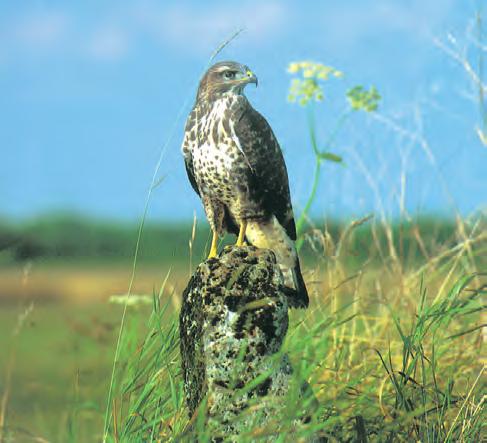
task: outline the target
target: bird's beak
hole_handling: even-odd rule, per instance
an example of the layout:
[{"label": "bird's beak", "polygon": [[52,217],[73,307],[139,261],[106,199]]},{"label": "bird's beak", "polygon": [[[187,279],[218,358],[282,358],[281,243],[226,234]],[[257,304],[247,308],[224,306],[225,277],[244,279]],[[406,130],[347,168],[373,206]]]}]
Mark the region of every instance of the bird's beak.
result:
[{"label": "bird's beak", "polygon": [[246,83],[254,83],[256,86],[257,88],[258,84],[258,80],[254,73],[249,69],[246,70],[246,75],[245,79]]}]

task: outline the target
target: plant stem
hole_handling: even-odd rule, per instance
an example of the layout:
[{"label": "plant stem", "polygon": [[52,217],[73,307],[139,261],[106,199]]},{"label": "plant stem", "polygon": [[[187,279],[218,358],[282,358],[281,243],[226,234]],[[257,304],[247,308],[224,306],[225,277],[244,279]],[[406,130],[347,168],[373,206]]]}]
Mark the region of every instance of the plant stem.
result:
[{"label": "plant stem", "polygon": [[320,176],[321,166],[321,160],[316,156],[315,168],[312,188],[309,196],[305,206],[300,216],[296,225],[296,229],[298,237],[296,244],[298,252],[301,247],[305,238],[300,235],[305,222],[306,217],[315,198],[318,186]]},{"label": "plant stem", "polygon": [[[315,158],[315,168],[312,187],[311,191],[304,208],[296,224],[296,228],[298,239],[296,243],[296,247],[298,251],[302,246],[304,239],[301,235],[307,216],[316,196],[321,170],[322,158],[320,158],[321,152],[318,148],[318,145],[316,139],[316,135],[314,115],[314,111],[312,106],[310,105],[308,115],[308,125],[311,144]],[[347,108],[340,116],[337,121],[333,130],[327,140],[325,146],[325,150],[328,150],[336,137],[339,131],[353,110]]]}]

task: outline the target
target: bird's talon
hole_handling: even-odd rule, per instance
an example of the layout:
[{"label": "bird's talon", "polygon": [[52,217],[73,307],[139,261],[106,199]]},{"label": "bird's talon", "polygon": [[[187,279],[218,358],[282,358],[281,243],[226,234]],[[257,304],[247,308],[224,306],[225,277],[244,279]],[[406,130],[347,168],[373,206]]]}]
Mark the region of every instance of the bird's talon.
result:
[{"label": "bird's talon", "polygon": [[217,257],[218,252],[217,250],[218,234],[215,232],[213,232],[212,242],[211,244],[210,251],[208,257],[208,259]]},{"label": "bird's talon", "polygon": [[245,236],[247,225],[247,221],[245,220],[241,222],[239,233],[236,243],[237,248],[238,247],[240,247],[244,246]]}]

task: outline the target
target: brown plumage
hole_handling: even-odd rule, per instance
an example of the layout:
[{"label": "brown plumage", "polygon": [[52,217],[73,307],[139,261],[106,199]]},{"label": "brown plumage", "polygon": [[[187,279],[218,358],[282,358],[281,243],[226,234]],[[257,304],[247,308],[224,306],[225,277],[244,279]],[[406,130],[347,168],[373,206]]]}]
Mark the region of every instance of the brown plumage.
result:
[{"label": "brown plumage", "polygon": [[230,232],[240,236],[236,244],[241,244],[244,238],[254,246],[271,249],[275,253],[291,295],[290,299],[295,306],[304,307],[308,305],[308,294],[303,280],[295,247],[296,231],[290,196],[287,172],[281,150],[271,128],[263,116],[254,110],[242,92],[247,83],[257,83],[257,78],[246,66],[233,62],[221,62],[212,66],[203,77],[200,83],[195,104],[187,120],[182,148],[189,180],[201,199],[214,236],[210,256],[216,255],[216,242],[219,234]]}]

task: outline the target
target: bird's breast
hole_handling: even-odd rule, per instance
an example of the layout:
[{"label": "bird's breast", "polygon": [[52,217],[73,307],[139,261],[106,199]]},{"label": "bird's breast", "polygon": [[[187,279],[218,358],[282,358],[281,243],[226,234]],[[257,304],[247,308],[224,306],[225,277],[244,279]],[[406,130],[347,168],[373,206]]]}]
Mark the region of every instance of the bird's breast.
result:
[{"label": "bird's breast", "polygon": [[195,176],[200,190],[205,194],[215,199],[226,202],[235,199],[245,185],[245,171],[247,164],[242,148],[236,135],[232,110],[232,102],[222,99],[214,104],[210,111],[200,118],[198,122],[197,140],[192,153]]}]

